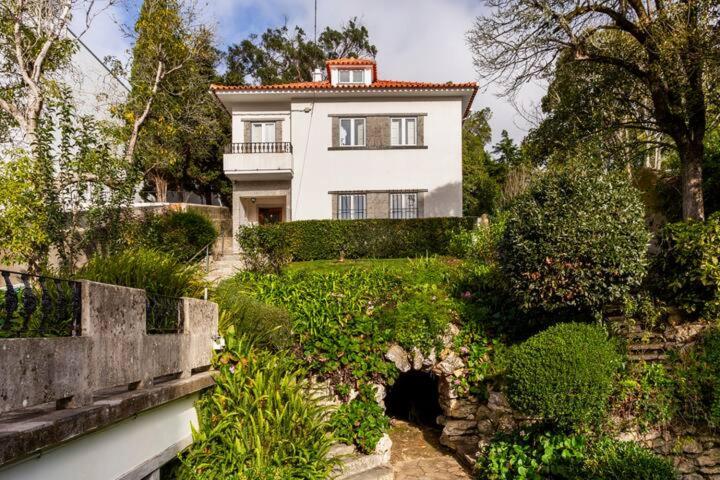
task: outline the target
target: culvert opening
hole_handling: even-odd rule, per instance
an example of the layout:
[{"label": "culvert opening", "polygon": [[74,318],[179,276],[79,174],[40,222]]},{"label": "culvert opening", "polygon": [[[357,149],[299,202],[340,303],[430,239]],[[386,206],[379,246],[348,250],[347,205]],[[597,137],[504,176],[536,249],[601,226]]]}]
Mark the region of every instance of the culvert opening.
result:
[{"label": "culvert opening", "polygon": [[408,421],[420,425],[438,429],[437,418],[442,412],[439,401],[437,378],[429,372],[410,371],[401,374],[392,386],[388,387],[385,403],[388,416]]}]

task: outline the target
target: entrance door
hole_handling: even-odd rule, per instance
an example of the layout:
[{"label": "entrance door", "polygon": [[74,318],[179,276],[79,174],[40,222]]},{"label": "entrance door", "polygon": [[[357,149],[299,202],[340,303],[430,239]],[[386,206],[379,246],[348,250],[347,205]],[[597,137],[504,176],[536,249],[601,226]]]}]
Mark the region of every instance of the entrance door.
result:
[{"label": "entrance door", "polygon": [[258,223],[261,225],[267,224],[278,223],[282,221],[282,207],[278,207],[268,208],[258,207]]}]

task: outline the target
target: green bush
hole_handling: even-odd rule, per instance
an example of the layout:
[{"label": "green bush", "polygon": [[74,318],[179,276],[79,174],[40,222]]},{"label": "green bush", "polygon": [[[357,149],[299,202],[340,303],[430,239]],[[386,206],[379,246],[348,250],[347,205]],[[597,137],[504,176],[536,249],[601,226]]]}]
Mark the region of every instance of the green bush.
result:
[{"label": "green bush", "polygon": [[186,296],[193,297],[199,296],[203,292],[205,285],[203,278],[203,273],[197,266],[185,264],[170,254],[157,250],[142,248],[138,248],[109,255],[93,257],[77,274],[77,278],[147,290],[148,294],[176,297]]},{"label": "green bush", "polygon": [[341,405],[332,415],[330,422],[335,435],[341,441],[348,444],[354,444],[362,452],[368,454],[373,452],[378,442],[390,427],[389,420],[382,408],[375,400],[372,392],[368,386],[364,386],[361,390],[360,395],[348,403]]},{"label": "green bush", "polygon": [[479,479],[488,480],[540,480],[548,478],[573,480],[583,477],[577,473],[582,471],[582,463],[586,455],[586,440],[583,436],[558,434],[536,430],[498,435],[479,457],[476,469]]},{"label": "green bush", "polygon": [[319,400],[310,395],[310,386],[304,378],[305,372],[297,370],[292,359],[285,355],[251,349],[245,341],[239,340],[230,331],[226,338],[226,350],[213,362],[219,372],[215,377],[215,387],[203,394],[196,404],[199,428],[193,431],[193,443],[182,455],[182,466],[179,473],[179,480],[227,479],[250,480],[262,479],[275,480],[293,479],[324,480],[329,476],[335,461],[329,458],[329,449],[334,440],[326,419],[329,413]]},{"label": "green bush", "polygon": [[621,362],[620,356],[602,328],[595,325],[568,323],[556,325],[511,348],[508,353],[506,378],[508,385],[508,394],[511,405],[518,410],[531,416],[537,416],[565,427],[586,425],[601,418],[605,412],[613,386],[613,377]]},{"label": "green bush", "polygon": [[[399,220],[391,219],[341,220],[318,220],[300,221],[245,227],[238,232],[237,238],[241,248],[260,252],[270,258],[276,258],[282,261],[287,258],[298,261],[345,258],[390,258],[417,257],[436,254],[445,255],[449,253],[450,242],[454,234],[459,231],[472,229],[476,222],[476,218],[462,218],[448,217]],[[260,244],[268,240],[267,245]]]},{"label": "green bush", "polygon": [[681,352],[676,367],[676,384],[678,399],[681,405],[680,411],[686,420],[702,425],[708,425],[716,430],[720,425],[720,329],[714,328],[704,334],[700,342],[691,349]]},{"label": "green bush", "polygon": [[560,480],[676,480],[678,476],[670,461],[661,457],[633,442],[622,442],[606,438],[597,439],[593,441],[581,435],[570,435],[545,431],[540,428],[533,428],[528,431],[523,431],[500,435],[493,440],[480,457],[476,469],[479,479],[488,480],[538,480],[550,478]]},{"label": "green bush", "polygon": [[245,295],[236,293],[228,284],[221,284],[213,294],[212,300],[218,304],[220,313],[219,324],[219,330],[222,335],[232,327],[239,334],[250,340],[256,348],[261,348],[273,350],[283,350],[291,347],[293,342],[291,317],[288,312],[282,308],[262,303]]},{"label": "green bush", "polygon": [[511,208],[499,247],[500,264],[511,285],[512,291],[526,310],[541,309],[545,311],[567,310],[599,312],[604,305],[620,302],[626,294],[641,283],[646,271],[646,253],[649,237],[645,228],[643,206],[638,193],[631,185],[625,173],[598,173],[566,170],[561,172],[545,175],[531,186],[527,192],[516,200]]},{"label": "green bush", "polygon": [[125,242],[128,248],[143,247],[162,251],[172,255],[182,261],[187,262],[205,246],[214,243],[218,236],[218,232],[213,223],[203,214],[190,211],[172,211],[161,214],[147,213],[140,218],[129,221],[124,230]]},{"label": "green bush", "polygon": [[249,225],[240,227],[236,235],[237,240],[242,249],[242,254],[246,268],[251,271],[261,273],[281,273],[283,267],[292,261],[291,250],[286,238],[286,231],[274,225],[257,226]]},{"label": "green bush", "polygon": [[490,264],[496,262],[498,253],[497,248],[504,231],[506,218],[506,214],[503,213],[492,217],[488,225],[481,224],[472,230],[459,230],[451,239],[449,253],[456,257],[479,263]]},{"label": "green bush", "polygon": [[688,312],[702,315],[709,319],[717,318],[720,314],[720,211],[709,217],[705,222],[682,222],[667,225],[662,234],[661,252],[655,263],[656,281],[669,302],[678,305]]},{"label": "green bush", "polygon": [[674,480],[678,479],[678,474],[669,460],[661,457],[633,442],[624,442],[607,439],[603,439],[596,443],[592,448],[585,462],[584,475],[580,478],[586,478],[592,480]]}]

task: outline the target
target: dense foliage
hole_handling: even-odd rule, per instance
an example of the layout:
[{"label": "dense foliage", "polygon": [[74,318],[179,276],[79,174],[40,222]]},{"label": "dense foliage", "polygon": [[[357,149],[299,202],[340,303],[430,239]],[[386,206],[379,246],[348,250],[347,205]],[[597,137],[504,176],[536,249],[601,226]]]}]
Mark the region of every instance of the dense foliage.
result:
[{"label": "dense foliage", "polygon": [[202,272],[197,266],[184,264],[171,255],[157,250],[142,248],[137,248],[109,255],[99,255],[92,258],[77,274],[77,278],[147,290],[148,294],[176,297],[187,296],[192,297],[201,295],[205,285]]},{"label": "dense foliage", "polygon": [[716,328],[707,332],[696,346],[681,353],[676,369],[676,390],[680,406],[679,411],[687,421],[717,429],[720,425],[720,331]]},{"label": "dense foliage", "polygon": [[703,316],[710,320],[720,316],[720,213],[715,213],[703,222],[682,222],[667,225],[663,233],[660,254],[656,263],[657,269],[657,281],[665,297],[688,312]]},{"label": "dense foliage", "polygon": [[550,432],[537,428],[498,436],[486,449],[478,464],[478,478],[486,480],[539,480],[549,478],[561,480],[575,480],[580,478],[591,480],[676,480],[677,474],[671,462],[632,442],[621,442],[604,438],[593,440],[580,435],[571,435]]},{"label": "dense foliage", "polygon": [[215,360],[213,365],[219,370],[212,390],[202,395],[196,406],[198,414],[199,428],[193,431],[193,443],[183,455],[179,479],[224,479],[253,480],[257,479],[280,480],[291,479],[326,480],[334,464],[328,455],[333,439],[326,418],[329,412],[310,393],[308,383],[289,357],[250,348],[244,340],[238,340],[231,332],[226,337],[227,347]]},{"label": "dense foliage", "polygon": [[542,418],[564,427],[588,425],[600,419],[607,409],[609,397],[613,387],[613,377],[620,365],[621,357],[603,329],[594,325],[570,323],[553,326],[522,343],[511,348],[508,353],[507,370],[508,397],[512,406],[525,414]]},{"label": "dense foliage", "polygon": [[345,258],[397,258],[447,254],[452,236],[456,232],[473,228],[475,218],[446,217],[399,220],[390,219],[344,220],[322,220],[300,221],[258,226],[242,227],[237,234],[238,242],[253,263],[256,257],[266,260],[273,268],[291,260],[297,261]]},{"label": "dense foliage", "polygon": [[648,238],[643,219],[643,207],[637,192],[631,185],[626,175],[620,174],[566,170],[561,172],[545,175],[515,202],[509,213],[503,237],[499,246],[500,264],[522,306],[527,309],[540,309],[550,312],[558,310],[599,311],[605,306],[619,301],[642,281],[646,270],[646,254]]},{"label": "dense foliage", "polygon": [[218,238],[218,231],[210,219],[203,214],[191,211],[172,211],[161,214],[148,214],[136,221],[128,222],[126,234],[131,238],[127,239],[131,245],[139,245],[160,250],[168,253],[182,261],[188,261],[207,245],[212,243]]},{"label": "dense foliage", "polygon": [[377,402],[371,389],[366,386],[360,390],[359,396],[348,403],[343,404],[334,411],[331,417],[330,423],[336,437],[345,444],[355,444],[362,453],[372,453],[383,435],[390,428],[390,423],[383,409]]}]

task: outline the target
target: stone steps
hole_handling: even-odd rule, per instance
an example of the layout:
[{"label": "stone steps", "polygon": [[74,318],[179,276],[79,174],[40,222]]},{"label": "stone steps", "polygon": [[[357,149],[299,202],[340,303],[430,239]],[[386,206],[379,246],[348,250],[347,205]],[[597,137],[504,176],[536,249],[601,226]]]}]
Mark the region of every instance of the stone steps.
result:
[{"label": "stone steps", "polygon": [[[335,469],[336,480],[357,480],[355,476],[386,466],[387,459],[384,455],[378,454],[365,455],[353,454],[342,458],[340,467]],[[369,478],[376,478],[374,477],[366,477]]]},{"label": "stone steps", "polygon": [[384,466],[380,466],[369,470],[346,477],[338,477],[347,480],[394,480],[395,475],[393,471],[390,467]]}]

